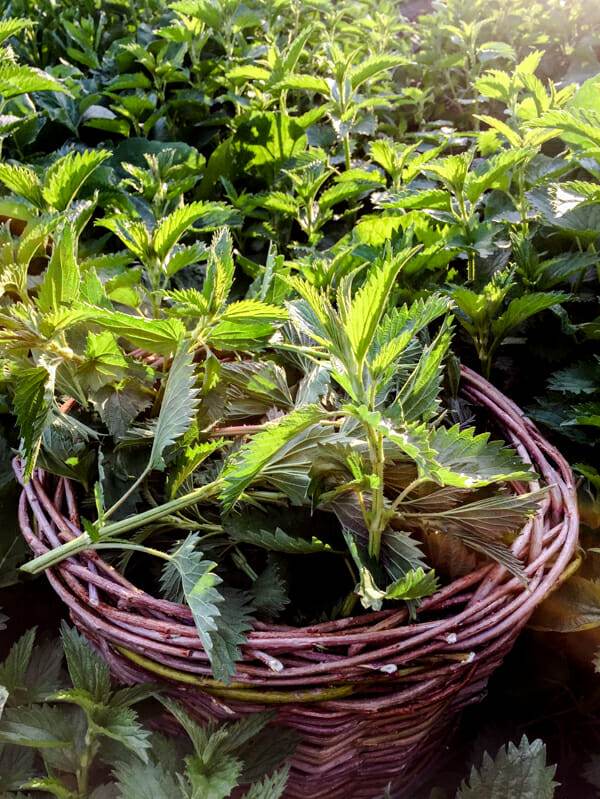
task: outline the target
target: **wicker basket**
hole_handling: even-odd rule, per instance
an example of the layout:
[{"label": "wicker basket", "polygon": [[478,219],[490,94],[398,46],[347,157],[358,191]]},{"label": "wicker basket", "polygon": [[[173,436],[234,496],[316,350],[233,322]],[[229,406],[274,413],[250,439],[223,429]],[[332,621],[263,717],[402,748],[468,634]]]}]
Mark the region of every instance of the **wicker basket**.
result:
[{"label": "wicker basket", "polygon": [[[72,620],[104,655],[117,679],[127,683],[159,679],[196,717],[227,719],[267,707],[277,710],[277,722],[297,730],[302,738],[293,758],[288,799],[375,799],[391,781],[394,795],[405,796],[418,771],[428,765],[454,723],[460,709],[482,698],[490,675],[506,655],[537,604],[554,588],[573,555],[577,544],[578,518],[572,475],[567,463],[511,401],[474,372],[463,368],[462,391],[468,399],[484,407],[492,421],[551,489],[537,516],[525,525],[512,548],[524,561],[529,579],[527,586],[497,565],[487,565],[453,582],[422,603],[418,623],[410,623],[405,610],[387,610],[301,628],[255,624],[234,682],[228,687],[214,681],[187,607],[152,597],[137,588],[92,551],[69,559],[47,573],[50,584],[70,609]],[[71,483],[38,472],[22,492],[19,508],[21,531],[36,556],[80,533],[76,496]]]}]

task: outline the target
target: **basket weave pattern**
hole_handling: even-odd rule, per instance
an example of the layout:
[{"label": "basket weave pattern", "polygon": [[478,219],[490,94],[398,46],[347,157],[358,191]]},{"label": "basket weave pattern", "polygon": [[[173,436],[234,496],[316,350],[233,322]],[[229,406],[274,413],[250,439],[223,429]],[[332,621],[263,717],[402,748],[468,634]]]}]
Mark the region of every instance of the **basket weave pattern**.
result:
[{"label": "basket weave pattern", "polygon": [[[462,384],[464,397],[482,406],[525,461],[530,462],[550,490],[536,517],[528,521],[513,544],[513,552],[525,562],[527,585],[496,565],[487,565],[447,585],[421,604],[418,623],[410,622],[404,609],[387,610],[300,628],[256,623],[233,683],[225,687],[215,681],[187,607],[153,597],[135,587],[93,551],[71,558],[46,573],[51,585],[70,610],[72,620],[106,658],[116,678],[128,683],[157,679],[197,717],[227,719],[266,707],[277,710],[277,722],[298,730],[302,739],[293,757],[288,799],[375,799],[391,781],[396,795],[405,795],[416,774],[429,763],[462,708],[482,698],[489,677],[512,646],[535,607],[554,588],[577,548],[578,520],[572,474],[566,462],[513,403],[475,373],[463,367]],[[36,556],[81,533],[76,496],[70,482],[37,472],[23,489],[19,507],[20,529]],[[540,484],[514,485],[514,491],[536,490]]]}]

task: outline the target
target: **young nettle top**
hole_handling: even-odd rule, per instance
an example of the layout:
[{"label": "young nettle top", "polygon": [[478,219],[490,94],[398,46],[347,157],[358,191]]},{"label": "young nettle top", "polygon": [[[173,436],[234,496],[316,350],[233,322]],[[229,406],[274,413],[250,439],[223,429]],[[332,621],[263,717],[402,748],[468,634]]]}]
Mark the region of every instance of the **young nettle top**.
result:
[{"label": "young nettle top", "polygon": [[[364,608],[380,609],[385,601],[407,601],[412,613],[418,600],[436,591],[437,579],[421,547],[431,536],[449,536],[459,553],[464,546],[495,559],[518,576],[523,571],[505,541],[537,507],[541,494],[512,494],[502,484],[531,476],[512,450],[455,422],[442,402],[444,369],[452,334],[451,300],[439,293],[397,308],[390,303],[397,278],[416,252],[387,250],[378,262],[341,278],[335,291],[321,291],[299,277],[289,278],[289,301],[272,306],[259,299],[231,300],[234,269],[231,239],[225,229],[216,233],[207,254],[203,288],[161,292],[140,308],[155,309],[155,318],[116,310],[93,268],[83,270],[74,256],[73,222],[66,222],[54,245],[63,266],[58,272],[54,253],[39,287],[3,309],[2,346],[11,359],[6,367],[22,437],[23,472],[27,480],[41,451],[44,465],[52,463],[53,430],[67,428],[100,440],[96,491],[97,521],[86,521],[84,535],[25,566],[33,573],[87,548],[117,548],[154,554],[166,561],[161,584],[167,595],[187,600],[217,678],[230,678],[254,613],[274,619],[289,603],[284,576],[286,557],[296,554],[345,559],[353,581],[340,588],[342,603],[335,611],[325,606],[318,612],[350,614],[358,600]],[[107,458],[134,476],[110,505],[103,462]],[[178,229],[176,212],[153,231],[148,246],[158,253],[175,244]],[[310,538],[300,520],[317,512],[325,530]],[[140,488],[156,497],[150,509],[127,516],[141,501]],[[141,543],[153,529],[163,546],[167,530],[167,551]],[[69,393],[80,409],[65,413],[56,399]],[[232,569],[242,571],[233,588],[226,584]],[[185,540],[169,544],[179,529],[189,533]],[[105,431],[125,431],[111,445]],[[125,539],[125,534],[142,527],[144,536]]]}]

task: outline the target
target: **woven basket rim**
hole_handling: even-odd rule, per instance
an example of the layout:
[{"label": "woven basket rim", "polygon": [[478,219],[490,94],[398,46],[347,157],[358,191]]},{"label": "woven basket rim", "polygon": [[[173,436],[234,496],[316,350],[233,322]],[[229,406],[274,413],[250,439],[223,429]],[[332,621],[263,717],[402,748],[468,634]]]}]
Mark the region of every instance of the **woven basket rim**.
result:
[{"label": "woven basket rim", "polygon": [[[578,531],[578,514],[572,473],[563,456],[542,437],[523,411],[483,378],[463,365],[461,386],[465,395],[488,410],[504,430],[505,436],[525,461],[531,462],[550,489],[535,518],[527,522],[511,547],[524,561],[529,581],[527,586],[492,562],[450,582],[422,603],[418,613],[432,618],[410,624],[406,609],[388,609],[301,627],[255,622],[244,648],[234,683],[227,688],[229,695],[238,688],[248,694],[249,686],[279,683],[285,692],[300,685],[310,697],[297,696],[295,701],[311,701],[313,683],[321,701],[344,699],[340,685],[327,694],[326,685],[351,682],[364,668],[383,675],[387,659],[409,662],[409,655],[430,661],[433,674],[440,651],[447,657],[469,650],[469,655],[487,646],[491,649],[524,625],[537,604],[555,587],[576,550]],[[211,678],[208,659],[197,636],[189,607],[154,597],[133,585],[95,552],[87,552],[63,562],[46,573],[52,586],[70,608],[74,622],[143,669],[173,679],[214,689],[219,685]],[[39,470],[23,488],[19,504],[19,520],[22,533],[36,556],[81,533],[73,485],[65,478],[58,478],[54,498],[47,495],[47,476]],[[335,647],[348,647],[348,655],[338,656]],[[36,533],[31,525],[30,514],[36,519]],[[529,488],[539,487],[537,481],[530,481]],[[313,653],[316,646],[323,655]]]}]

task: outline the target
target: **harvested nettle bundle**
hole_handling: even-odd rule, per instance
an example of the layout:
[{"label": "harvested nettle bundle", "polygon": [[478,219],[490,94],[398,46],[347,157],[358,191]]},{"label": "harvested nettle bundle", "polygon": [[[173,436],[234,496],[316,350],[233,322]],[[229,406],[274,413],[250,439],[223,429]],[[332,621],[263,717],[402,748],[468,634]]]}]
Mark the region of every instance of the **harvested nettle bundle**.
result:
[{"label": "harvested nettle bundle", "polygon": [[[544,492],[524,493],[518,481],[531,481],[532,473],[512,449],[463,423],[464,409],[445,387],[445,364],[451,362],[452,310],[449,298],[438,293],[397,308],[392,301],[396,279],[415,251],[386,252],[379,261],[342,279],[334,292],[320,291],[298,277],[288,278],[288,301],[277,306],[260,299],[229,300],[234,271],[231,239],[225,229],[218,231],[209,250],[203,288],[166,292],[147,303],[161,318],[129,315],[113,308],[103,296],[94,310],[89,297],[71,296],[68,310],[55,306],[57,283],[50,265],[34,303],[39,322],[66,336],[59,347],[55,337],[27,344],[37,365],[26,364],[18,326],[23,316],[18,304],[4,310],[2,341],[15,356],[7,370],[23,441],[19,473],[26,482],[40,454],[47,469],[59,460],[51,451],[58,430],[71,426],[98,442],[98,478],[95,485],[96,521],[84,521],[84,533],[34,558],[24,569],[35,574],[85,550],[122,550],[121,564],[150,580],[146,554],[165,561],[159,581],[165,598],[187,602],[216,679],[231,680],[248,632],[258,620],[300,625],[408,603],[410,617],[443,582],[492,559],[524,582],[522,565],[509,548],[511,538],[537,509]],[[69,416],[57,409],[56,396],[68,393],[76,400]],[[127,488],[114,496],[122,474]],[[67,461],[70,477],[79,464]]]}]

